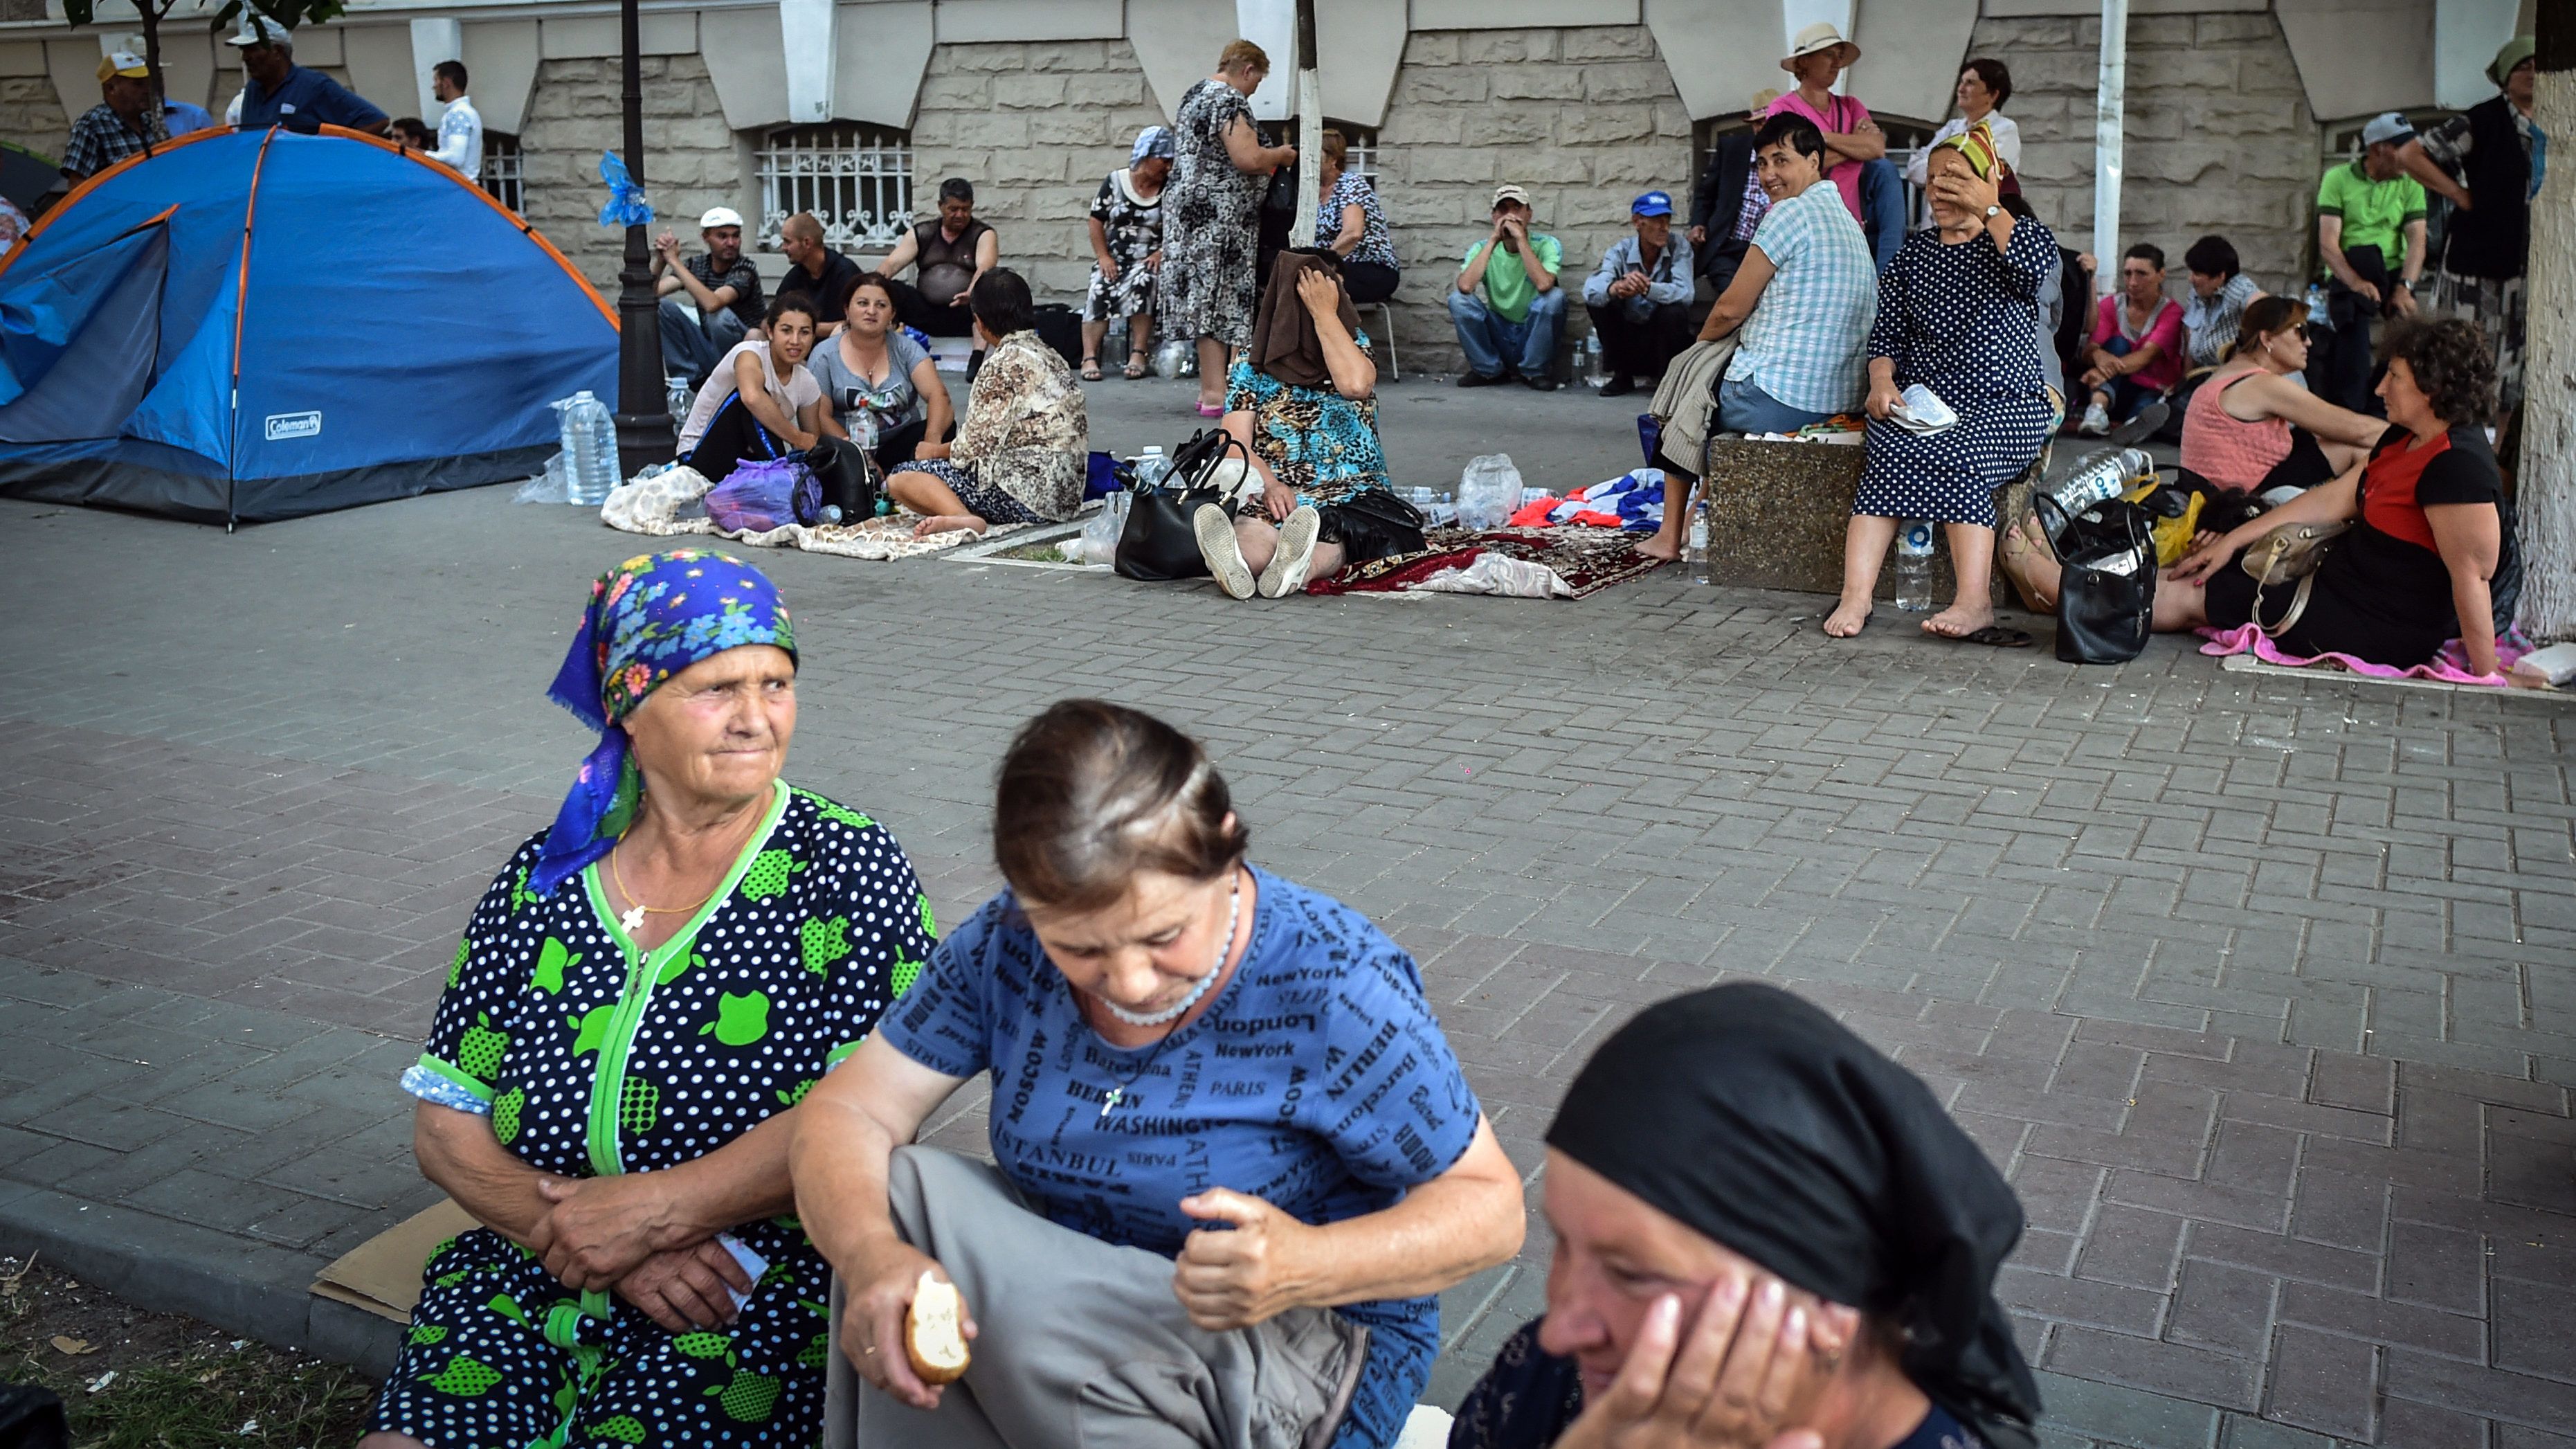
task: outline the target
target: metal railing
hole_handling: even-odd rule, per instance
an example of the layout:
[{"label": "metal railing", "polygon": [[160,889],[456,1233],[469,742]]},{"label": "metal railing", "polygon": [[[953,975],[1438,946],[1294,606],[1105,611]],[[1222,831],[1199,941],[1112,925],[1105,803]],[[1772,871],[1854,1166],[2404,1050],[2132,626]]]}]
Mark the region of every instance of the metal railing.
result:
[{"label": "metal railing", "polygon": [[762,207],[758,243],[765,250],[778,246],[782,221],[798,212],[811,212],[823,225],[827,245],[844,252],[885,249],[898,240],[912,221],[912,150],[904,133],[876,127],[837,122],[772,130],[755,155]]},{"label": "metal railing", "polygon": [[479,184],[491,196],[514,213],[525,214],[524,191],[521,147],[517,136],[487,130],[483,137],[482,166]]}]

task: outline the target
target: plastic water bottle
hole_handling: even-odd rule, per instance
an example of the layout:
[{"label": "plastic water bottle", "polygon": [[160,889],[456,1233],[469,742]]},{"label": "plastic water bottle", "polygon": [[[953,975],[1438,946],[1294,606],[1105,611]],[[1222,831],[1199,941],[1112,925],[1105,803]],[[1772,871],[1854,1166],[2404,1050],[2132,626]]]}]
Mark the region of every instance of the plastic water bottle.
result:
[{"label": "plastic water bottle", "polygon": [[1598,333],[1587,333],[1584,343],[1587,384],[1596,389],[1606,386],[1609,379],[1604,366],[1603,354]]},{"label": "plastic water bottle", "polygon": [[2312,327],[2324,330],[2332,330],[2325,286],[2312,282],[2305,296],[2308,324]]},{"label": "plastic water bottle", "polygon": [[695,402],[695,393],[685,376],[666,377],[666,406],[673,419],[675,427],[684,427]]},{"label": "plastic water bottle", "polygon": [[1711,583],[1708,543],[1708,523],[1705,499],[1694,504],[1689,522],[1684,553],[1684,562],[1690,582],[1703,585]]},{"label": "plastic water bottle", "polygon": [[843,510],[836,504],[826,504],[821,507],[817,519],[822,525],[831,526],[840,524],[843,520]]},{"label": "plastic water bottle", "polygon": [[2053,498],[2071,516],[2081,514],[2096,504],[2120,495],[2131,486],[2132,480],[2155,472],[2156,466],[2151,454],[2140,448],[2101,448],[2080,458],[2066,478],[2049,490]]},{"label": "plastic water bottle", "polygon": [[1135,475],[1140,483],[1148,487],[1159,486],[1169,475],[1171,464],[1160,445],[1148,445],[1140,455],[1132,460]]},{"label": "plastic water bottle", "polygon": [[607,406],[585,389],[561,406],[560,436],[567,462],[568,502],[578,506],[598,507],[621,480],[613,421]]},{"label": "plastic water bottle", "polygon": [[1923,520],[1904,520],[1900,524],[1896,547],[1895,602],[1898,609],[1915,612],[1929,612],[1934,606],[1932,595],[1932,559],[1934,547],[1933,524]]}]

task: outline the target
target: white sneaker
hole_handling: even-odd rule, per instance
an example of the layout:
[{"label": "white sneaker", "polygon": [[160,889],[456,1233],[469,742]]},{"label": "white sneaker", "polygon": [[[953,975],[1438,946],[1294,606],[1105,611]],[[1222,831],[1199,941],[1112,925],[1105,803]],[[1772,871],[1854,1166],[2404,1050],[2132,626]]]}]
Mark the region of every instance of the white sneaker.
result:
[{"label": "white sneaker", "polygon": [[1301,505],[1293,511],[1281,526],[1274,554],[1256,582],[1261,597],[1276,599],[1302,590],[1306,582],[1311,558],[1319,538],[1320,512],[1310,505]]},{"label": "white sneaker", "polygon": [[1219,506],[1201,505],[1192,516],[1195,540],[1212,577],[1234,599],[1248,599],[1254,596],[1255,586],[1253,575],[1242,553],[1230,515]]},{"label": "white sneaker", "polygon": [[2079,425],[2079,432],[2087,436],[2106,436],[2112,427],[2106,409],[2097,402],[2087,408]]}]

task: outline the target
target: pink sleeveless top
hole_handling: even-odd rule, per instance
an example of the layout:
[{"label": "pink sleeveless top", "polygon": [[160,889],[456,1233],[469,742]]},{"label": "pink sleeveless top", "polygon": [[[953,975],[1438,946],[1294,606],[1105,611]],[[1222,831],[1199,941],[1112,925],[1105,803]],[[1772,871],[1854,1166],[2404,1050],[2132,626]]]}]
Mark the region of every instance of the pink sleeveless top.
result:
[{"label": "pink sleeveless top", "polygon": [[2248,423],[2226,413],[2221,400],[2223,392],[2257,373],[2249,369],[2214,385],[2201,386],[2187,405],[2181,440],[2181,464],[2221,488],[2240,492],[2254,490],[2292,450],[2291,424],[2279,417]]}]

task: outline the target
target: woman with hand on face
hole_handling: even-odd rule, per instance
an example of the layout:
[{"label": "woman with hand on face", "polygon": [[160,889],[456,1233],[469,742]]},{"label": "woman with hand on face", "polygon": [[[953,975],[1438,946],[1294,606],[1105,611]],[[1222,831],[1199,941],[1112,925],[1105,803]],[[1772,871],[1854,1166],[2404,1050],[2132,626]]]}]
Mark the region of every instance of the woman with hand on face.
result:
[{"label": "woman with hand on face", "polygon": [[891,472],[916,460],[946,459],[954,430],[952,403],[932,357],[897,326],[895,300],[886,278],[870,272],[853,283],[841,331],[821,344],[808,362],[827,404],[820,417],[821,431],[848,440],[871,453],[882,472]]},{"label": "woman with hand on face", "polygon": [[[2489,587],[2516,545],[2502,511],[2502,475],[2483,432],[2498,386],[2493,353],[2477,327],[2465,321],[2404,319],[2389,330],[2380,347],[2386,370],[2378,390],[2389,421],[2365,463],[2225,533],[2204,538],[2194,552],[2157,577],[2152,618],[2154,630],[2235,629],[2257,622],[2281,653],[2303,658],[2332,653],[2402,670],[2430,662],[2455,638],[2469,673],[2498,676],[2496,604]],[[2352,522],[2352,530],[2330,543],[2308,579],[2259,587],[2238,557],[2278,527]],[[2025,594],[2053,609],[2062,572],[2039,540],[2027,538],[2006,553],[2004,567]]]},{"label": "woman with hand on face", "polygon": [[[855,1443],[868,1449],[1039,1449],[1075,1443],[1137,1449],[1378,1449],[1395,1441],[1439,1348],[1437,1292],[1517,1252],[1524,1228],[1520,1185],[1430,1012],[1413,960],[1349,907],[1246,864],[1246,836],[1221,778],[1197,744],[1151,716],[1093,699],[1059,702],[1022,730],[1002,762],[992,831],[1005,890],[950,935],[898,1012],[803,1105],[791,1156],[800,1212],[846,1289],[840,1346],[863,1380]],[[971,1361],[956,1382],[926,1386],[908,1361],[905,1318],[925,1273],[956,1285],[970,1320]],[[932,1113],[972,1076],[991,1074],[990,1164],[910,1142]]]},{"label": "woman with hand on face", "polygon": [[796,648],[787,611],[766,577],[721,553],[681,550],[631,559],[601,577],[550,694],[601,735],[553,824],[517,851],[472,914],[418,1064],[406,1073],[421,1171],[482,1224],[434,1250],[406,1343],[376,1403],[362,1449],[639,1441],[628,1429],[649,1424],[651,1444],[813,1445],[823,1425],[826,1266],[791,1217],[786,1118],[811,1087],[869,1033],[931,948],[928,904],[900,847],[869,819],[779,779],[796,721]]},{"label": "woman with hand on face", "polygon": [[1811,1004],[1769,985],[1742,983],[1708,989],[1652,1005],[1611,1037],[1576,1076],[1548,1130],[1543,1209],[1555,1233],[1545,1317],[1518,1332],[1460,1406],[1448,1449],[2031,1449],[2040,1399],[1992,1283],[2024,1226],[2016,1195],[1920,1081]]}]

